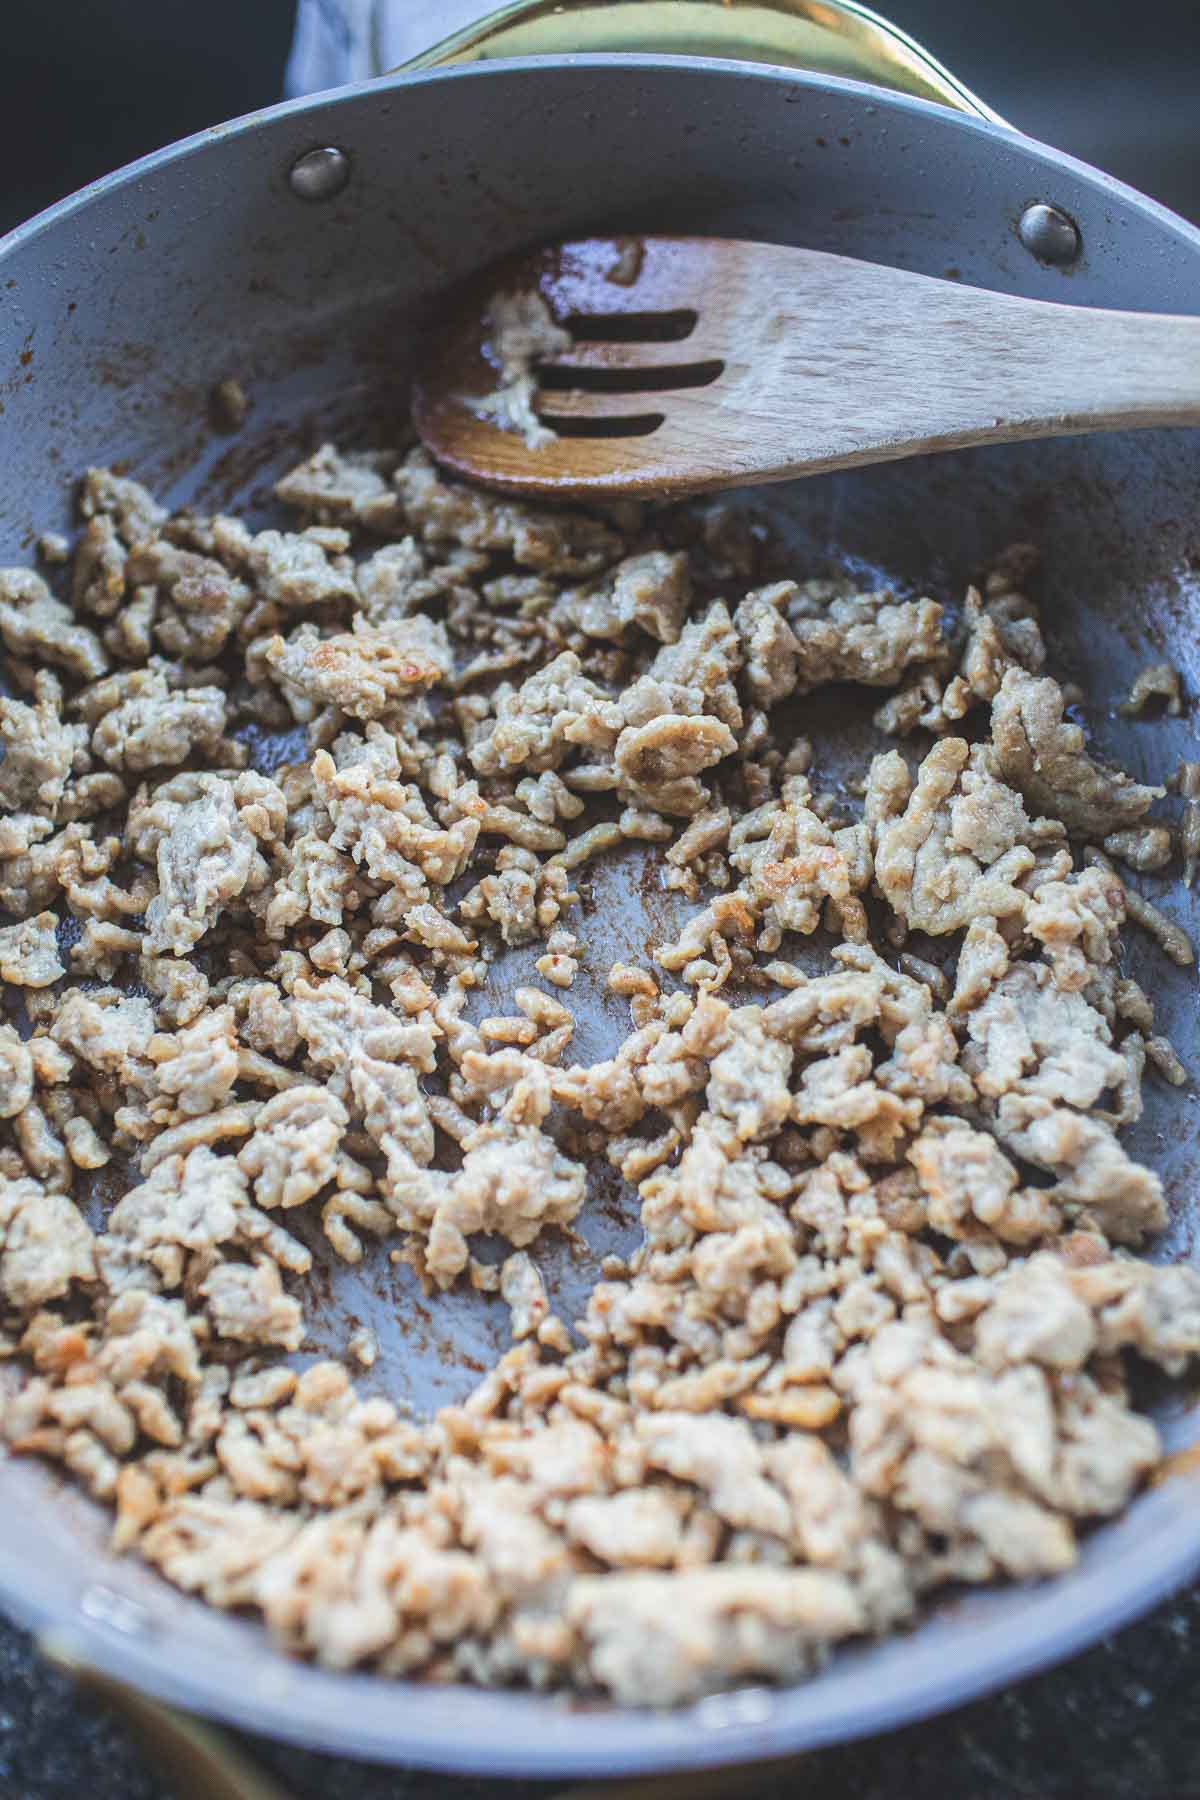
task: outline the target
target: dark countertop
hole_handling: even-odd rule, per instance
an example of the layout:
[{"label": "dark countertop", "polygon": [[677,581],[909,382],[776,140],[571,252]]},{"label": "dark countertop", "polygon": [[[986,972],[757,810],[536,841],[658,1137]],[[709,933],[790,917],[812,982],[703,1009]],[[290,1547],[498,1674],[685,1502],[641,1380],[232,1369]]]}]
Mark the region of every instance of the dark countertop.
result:
[{"label": "dark countertop", "polygon": [[[796,1763],[797,1780],[774,1773],[743,1793],[760,1800],[804,1784],[805,1800],[1078,1800],[1182,1800],[1200,1793],[1200,1591],[1200,1584],[1063,1666],[943,1717],[860,1743],[815,1753]],[[0,1800],[179,1800],[165,1781],[143,1761],[124,1729],[77,1694],[69,1682],[40,1665],[27,1636],[0,1620]],[[357,1765],[241,1736],[243,1750],[283,1786],[290,1800],[544,1800],[569,1783],[500,1783]]]}]

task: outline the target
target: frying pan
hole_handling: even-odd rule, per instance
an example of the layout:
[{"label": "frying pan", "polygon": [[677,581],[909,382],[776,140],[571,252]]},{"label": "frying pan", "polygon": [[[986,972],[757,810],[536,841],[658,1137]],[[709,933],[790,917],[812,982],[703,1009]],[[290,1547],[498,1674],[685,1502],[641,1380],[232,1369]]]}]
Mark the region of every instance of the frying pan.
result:
[{"label": "frying pan", "polygon": [[[671,229],[804,244],[1038,298],[1135,309],[1200,312],[1200,232],[1114,181],[971,111],[829,75],[729,59],[603,54],[490,61],[404,74],[271,109],[162,151],[51,209],[0,244],[0,554],[25,561],[38,533],[70,526],[70,484],[88,463],[126,464],[168,501],[270,516],[270,481],[323,436],[396,433],[420,326],[449,282],[492,258],[539,240],[599,230]],[[1156,1409],[1175,1472],[1086,1539],[1078,1567],[1054,1584],[953,1597],[904,1640],[846,1650],[817,1681],[792,1690],[745,1689],[666,1716],[536,1695],[396,1683],[284,1661],[253,1622],[212,1612],[106,1548],[106,1518],[53,1472],[26,1460],[0,1462],[0,1596],[15,1615],[108,1676],[202,1714],[335,1752],[498,1775],[614,1774],[774,1757],[930,1714],[1065,1655],[1144,1608],[1200,1566],[1200,1501],[1188,1448],[1200,1438],[1200,1396],[1163,1388]],[[1169,657],[1200,692],[1200,434],[1175,431],[996,448],[814,480],[754,497],[806,573],[848,563],[954,603],[996,550],[1033,537],[1045,550],[1040,590],[1055,672],[1084,686],[1097,745],[1151,780],[1195,749],[1188,719],[1126,722],[1113,710],[1144,661]],[[384,1387],[426,1408],[463,1394],[508,1341],[505,1309],[475,1293],[427,1301],[382,1247],[353,1271],[321,1264],[305,1296],[312,1350],[335,1354],[354,1325],[370,1323],[382,1352],[363,1388]],[[1174,1221],[1156,1255],[1194,1257],[1200,1129],[1192,1090],[1150,1097],[1130,1147],[1161,1170]],[[644,953],[674,923],[664,895],[646,915],[630,862],[595,871],[581,926],[594,966]],[[636,1241],[630,1197],[599,1188],[585,1212],[586,1254],[555,1246],[541,1260],[561,1307],[576,1313],[602,1253]],[[1135,933],[1128,970],[1154,992],[1162,1028],[1196,1066],[1195,983]],[[579,1059],[605,1055],[624,1020],[576,985]],[[236,440],[212,433],[205,397],[231,374],[251,397],[250,419]],[[1196,927],[1197,903],[1179,885],[1146,879],[1174,918]],[[838,705],[848,764],[865,755],[867,731]],[[970,108],[970,99],[931,78],[922,91]],[[525,977],[516,953],[496,979]]]}]

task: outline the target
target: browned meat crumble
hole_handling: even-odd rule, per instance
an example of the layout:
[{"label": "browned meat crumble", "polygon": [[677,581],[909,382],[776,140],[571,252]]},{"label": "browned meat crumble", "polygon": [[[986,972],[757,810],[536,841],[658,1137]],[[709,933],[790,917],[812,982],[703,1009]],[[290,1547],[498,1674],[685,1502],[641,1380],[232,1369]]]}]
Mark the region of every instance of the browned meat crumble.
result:
[{"label": "browned meat crumble", "polygon": [[[1146,813],[1161,791],[1097,763],[1046,664],[1025,545],[1006,553],[951,630],[939,604],[814,580],[757,582],[754,528],[731,508],[546,512],[448,482],[426,457],[324,447],[277,485],[297,527],[252,532],[238,518],[167,514],[134,480],[90,471],[65,595],[29,569],[0,571],[0,625],[13,692],[0,701],[0,973],[11,1009],[0,1029],[0,1333],[18,1372],[1,1416],[8,1446],[57,1459],[115,1513],[115,1541],[218,1606],[256,1609],[287,1650],[392,1674],[603,1689],[627,1704],[672,1705],[731,1683],[805,1676],[843,1639],[898,1628],[941,1583],[1055,1575],[1072,1564],[1082,1526],[1122,1509],[1160,1456],[1156,1428],[1132,1406],[1122,1351],[1177,1373],[1200,1351],[1200,1275],[1134,1257],[1168,1219],[1161,1181],[1121,1146],[1146,1072],[1179,1083],[1186,1075],[1118,958],[1127,915],[1188,962],[1188,939],[1114,871],[1162,868],[1175,839]],[[464,1402],[416,1422],[399,1402],[360,1396],[342,1363],[305,1359],[303,1222],[351,1264],[380,1239],[437,1290],[471,1282],[510,1314],[513,1345]],[[658,845],[664,884],[692,903],[687,923],[644,964],[592,965],[578,890],[590,863],[630,840]],[[610,1258],[580,1321],[556,1317],[537,1259],[545,1235],[580,1219],[592,1165],[605,1159],[640,1197],[643,1243],[627,1262]],[[780,709],[834,681],[881,691],[880,730],[935,734],[924,754],[883,749],[863,771],[858,815],[821,787],[820,754]],[[575,1061],[569,989],[582,972],[629,1004],[630,1032],[607,1060]],[[254,735],[300,726],[307,748],[268,775],[248,767]],[[513,405],[542,342],[534,319],[509,320]],[[545,984],[501,992],[490,962],[523,944]],[[1187,878],[1199,854],[1196,764],[1182,765]],[[1153,668],[1129,698],[1179,700],[1173,671]],[[835,940],[816,975],[792,959],[822,929]],[[376,1339],[358,1329],[343,1347],[348,1366],[370,1368]],[[512,1247],[498,1267],[476,1255],[486,1232]],[[99,1169],[108,1200],[85,1210]]]}]

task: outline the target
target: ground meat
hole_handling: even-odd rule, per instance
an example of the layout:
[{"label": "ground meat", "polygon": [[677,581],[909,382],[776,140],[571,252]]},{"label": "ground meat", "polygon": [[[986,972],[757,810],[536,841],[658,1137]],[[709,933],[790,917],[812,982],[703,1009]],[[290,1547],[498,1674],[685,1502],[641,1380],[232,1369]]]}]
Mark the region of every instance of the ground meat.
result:
[{"label": "ground meat", "polygon": [[734,680],[743,660],[743,650],[726,606],[719,600],[700,618],[688,622],[676,641],[659,650],[646,671],[622,697],[621,710],[630,727],[644,724],[667,712],[687,717],[707,713],[735,732],[743,725],[743,712]]},{"label": "ground meat", "polygon": [[1189,888],[1193,885],[1197,866],[1200,861],[1200,763],[1184,760],[1180,762],[1176,777],[1176,784],[1184,802],[1183,815],[1180,828],[1181,845],[1184,862],[1184,879]]},{"label": "ground meat", "polygon": [[246,546],[245,561],[261,599],[287,610],[303,611],[326,604],[353,599],[356,592],[352,562],[343,554],[349,543],[348,537],[336,528],[316,526],[299,533],[282,533],[271,529],[257,534]]},{"label": "ground meat", "polygon": [[288,929],[306,918],[331,926],[340,926],[346,913],[356,911],[361,898],[353,861],[328,841],[307,832],[277,851],[275,884],[263,915],[266,932],[273,938],[282,938]]},{"label": "ground meat", "polygon": [[1158,941],[1165,953],[1180,966],[1191,966],[1195,960],[1195,951],[1188,934],[1160,909],[1132,888],[1121,882],[1106,859],[1093,849],[1085,853],[1086,859],[1093,869],[1110,878],[1113,884],[1120,886],[1125,914]]},{"label": "ground meat", "polygon": [[299,1350],[304,1334],[301,1303],[284,1293],[278,1270],[273,1263],[262,1261],[256,1266],[219,1263],[200,1284],[198,1292],[207,1302],[207,1312],[218,1337],[243,1343],[275,1346],[287,1350]]},{"label": "ground meat", "polygon": [[[487,920],[495,925],[505,946],[517,946],[532,942],[545,935],[554,927],[569,896],[564,870],[543,867],[518,859],[521,853],[505,849],[497,856],[496,874],[484,878],[463,898],[459,909],[462,917],[472,923]],[[615,837],[619,839],[620,831],[613,827]]]},{"label": "ground meat", "polygon": [[[1122,1364],[1135,1355],[1178,1374],[1200,1353],[1200,1276],[1130,1255],[1167,1222],[1164,1188],[1119,1137],[1141,1113],[1143,1075],[1187,1079],[1144,991],[1122,973],[1127,920],[1190,962],[1183,931],[1114,872],[1095,841],[1139,871],[1166,868],[1172,834],[1142,816],[1156,793],[1094,763],[1048,677],[1025,545],[1004,553],[949,630],[936,603],[796,578],[760,523],[731,505],[535,510],[444,479],[425,455],[323,446],[277,485],[301,530],[163,510],[129,478],[90,472],[66,605],[32,572],[0,572],[0,634],[13,658],[14,697],[0,701],[0,967],[13,1021],[0,1023],[0,1333],[16,1367],[0,1430],[10,1450],[51,1456],[116,1513],[115,1543],[214,1604],[256,1612],[288,1651],[391,1675],[601,1690],[627,1704],[676,1705],[732,1684],[806,1677],[842,1639],[901,1628],[938,1584],[1047,1577],[1072,1566],[1083,1525],[1125,1507],[1160,1455]],[[320,1251],[363,1264],[372,1239],[376,1285],[389,1260],[412,1265],[432,1306],[478,1306],[510,1345],[461,1403],[416,1420],[386,1398],[386,1345],[357,1325],[328,1362],[309,1359],[303,1283]],[[834,681],[895,688],[878,721],[937,739],[915,770],[895,751],[823,784],[812,689]],[[652,903],[623,963],[606,968],[589,933],[636,840],[692,910],[668,931]],[[636,1190],[637,1247],[608,1258],[576,1318],[558,1317],[547,1288],[566,1234]],[[606,1053],[564,1000],[586,975],[631,1026]],[[528,410],[539,321],[519,320],[508,398]],[[1199,780],[1183,765],[1182,851],[1190,877]],[[106,1199],[93,1213],[87,1172],[104,1168]],[[1150,670],[1132,701],[1174,687]],[[961,720],[991,706],[991,741]]]},{"label": "ground meat", "polygon": [[1165,1227],[1168,1215],[1160,1181],[1152,1172],[1131,1161],[1108,1125],[1042,1099],[1027,1099],[1013,1095],[1001,1100],[997,1124],[1004,1141],[1025,1159],[1053,1173],[1058,1179],[1054,1196],[1086,1211],[1113,1242],[1137,1244]]},{"label": "ground meat", "polygon": [[726,725],[712,718],[667,714],[623,731],[616,744],[614,759],[620,782],[619,794],[627,803],[663,813],[690,816],[703,809],[708,797],[697,775],[717,763],[736,749],[736,740]]},{"label": "ground meat", "polygon": [[750,693],[759,706],[770,706],[794,693],[799,677],[801,647],[785,616],[786,605],[796,592],[795,583],[781,582],[748,594],[735,611],[733,622],[742,642],[745,660],[744,677]]},{"label": "ground meat", "polygon": [[0,1294],[7,1306],[27,1311],[66,1294],[73,1282],[90,1283],[96,1279],[96,1268],[92,1234],[72,1201],[61,1193],[47,1192],[34,1180],[26,1176],[14,1181],[0,1175]]},{"label": "ground meat", "polygon": [[212,755],[218,748],[226,725],[226,697],[219,687],[205,686],[172,690],[163,671],[148,669],[113,681],[110,696],[90,689],[84,699],[85,716],[93,725],[91,748],[110,768],[139,772],[156,767],[183,763],[194,750]]},{"label": "ground meat", "polygon": [[1152,872],[1163,868],[1170,862],[1173,850],[1171,833],[1167,827],[1145,825],[1110,833],[1104,840],[1104,848],[1108,854],[1117,858],[1139,872]]},{"label": "ground meat", "polygon": [[398,702],[436,683],[449,672],[452,659],[444,628],[421,615],[374,628],[356,619],[354,631],[310,643],[297,637],[287,641],[277,636],[267,646],[266,659],[283,680],[318,702],[331,704],[363,720],[379,718]]},{"label": "ground meat", "polygon": [[743,1027],[734,1031],[731,1042],[713,1058],[706,1098],[712,1113],[732,1119],[739,1138],[751,1140],[772,1135],[790,1115],[792,1103],[788,1082],[794,1055],[787,1044],[763,1034],[759,1020],[742,1020],[739,1014],[738,1024]]},{"label": "ground meat", "polygon": [[980,1092],[993,1100],[1013,1091],[1035,1094],[1085,1108],[1095,1104],[1103,1090],[1122,1079],[1122,1058],[1110,1048],[1111,1032],[1105,1017],[1077,991],[1062,992],[1046,967],[1020,962],[1005,974],[967,1019],[968,1034],[979,1052],[968,1060]]},{"label": "ground meat", "polygon": [[994,1232],[1002,1241],[1023,1245],[1055,1234],[1061,1222],[1057,1208],[1039,1189],[1018,1190],[1018,1172],[989,1135],[948,1121],[936,1121],[913,1144],[908,1153],[927,1198],[927,1215],[931,1228],[953,1239],[970,1238],[977,1223]]},{"label": "ground meat", "polygon": [[159,891],[147,909],[145,948],[150,955],[185,954],[216,924],[225,905],[249,888],[263,885],[267,872],[257,848],[257,841],[237,805],[234,784],[221,782],[196,799],[180,802],[159,797],[146,814],[139,837],[139,849],[155,855]]},{"label": "ground meat", "polygon": [[105,518],[111,519],[125,544],[131,546],[153,536],[167,517],[167,510],[157,503],[146,487],[134,479],[118,475],[110,469],[94,467],[87,469],[79,499],[79,510],[84,519]]},{"label": "ground meat", "polygon": [[433,1132],[416,1073],[430,1071],[435,1065],[433,1021],[427,1011],[398,1019],[390,1009],[377,1006],[339,977],[331,977],[316,985],[302,978],[295,981],[291,1011],[295,1029],[307,1046],[310,1063],[325,1076],[328,1089],[360,1120],[371,1139],[388,1155],[394,1146],[426,1164],[433,1155]]},{"label": "ground meat", "polygon": [[602,1562],[614,1567],[661,1567],[674,1565],[684,1548],[684,1526],[687,1504],[669,1490],[654,1487],[628,1490],[613,1495],[579,1497],[569,1503],[565,1514],[568,1536]]},{"label": "ground meat", "polygon": [[372,625],[410,616],[424,603],[441,598],[451,590],[429,568],[427,558],[411,535],[395,543],[385,544],[357,566],[356,579],[361,616]]},{"label": "ground meat", "polygon": [[[548,1225],[565,1225],[575,1218],[584,1200],[585,1172],[558,1152],[549,1138],[535,1127],[483,1126],[467,1140],[461,1172],[447,1183],[426,1179],[435,1190],[433,1209],[428,1219],[427,1271],[446,1286],[467,1266],[467,1237],[483,1232],[497,1232],[518,1248],[532,1243]],[[402,1164],[393,1191],[396,1202],[411,1207],[414,1224],[429,1204],[423,1197],[410,1204],[406,1191],[409,1172]]]},{"label": "ground meat", "polygon": [[654,550],[622,560],[603,580],[570,594],[563,608],[568,618],[587,636],[600,639],[622,639],[630,626],[637,626],[663,644],[677,642],[691,601],[691,581],[685,553]]},{"label": "ground meat", "polygon": [[670,1575],[636,1573],[574,1581],[568,1592],[568,1617],[584,1637],[589,1672],[622,1704],[669,1706],[719,1688],[767,1676],[794,1681],[815,1666],[817,1648],[862,1630],[867,1620],[848,1580],[837,1574],[818,1570],[720,1567]]},{"label": "ground meat", "polygon": [[147,1053],[156,1028],[151,1003],[139,996],[129,996],[115,989],[100,989],[85,993],[70,989],[62,997],[49,1030],[54,1042],[99,1074],[114,1077],[127,1088],[144,1089],[151,1080],[153,1070]]},{"label": "ground meat", "polygon": [[619,558],[622,547],[620,536],[597,517],[581,513],[538,511],[441,478],[425,451],[411,451],[393,477],[406,522],[427,543],[438,544],[454,543],[468,549],[508,552],[519,565],[551,575],[589,575]]},{"label": "ground meat", "polygon": [[37,988],[49,987],[67,972],[58,957],[56,934],[58,922],[55,913],[45,912],[11,927],[0,927],[0,980],[22,987]]},{"label": "ground meat", "polygon": [[380,770],[377,760],[365,757],[339,769],[330,755],[320,750],[312,763],[314,782],[333,822],[329,840],[334,849],[347,851],[373,881],[390,884],[396,892],[398,904],[412,905],[426,900],[429,883],[444,887],[464,871],[479,833],[478,819],[466,817],[443,829],[429,811],[419,787],[393,779],[398,770]]},{"label": "ground meat", "polygon": [[870,769],[866,805],[873,832],[875,879],[892,908],[911,928],[937,935],[963,928],[979,917],[1003,918],[1026,911],[1027,895],[1019,884],[1037,863],[1029,840],[1036,835],[1019,796],[988,773],[985,753],[956,738],[946,738],[923,761],[914,786],[903,761],[895,751],[875,760]]},{"label": "ground meat", "polygon": [[177,1114],[187,1117],[214,1114],[224,1105],[242,1069],[232,1007],[224,1006],[203,1014],[176,1033],[156,1035],[147,1050],[156,1067],[155,1085],[159,1095],[169,1097]]},{"label": "ground meat", "polygon": [[27,811],[55,818],[72,772],[85,764],[86,732],[80,726],[64,723],[61,717],[61,689],[54,676],[44,672],[36,677],[34,706],[0,696],[0,745],[4,752],[0,767],[0,805],[14,814]]},{"label": "ground meat", "polygon": [[45,582],[32,569],[0,569],[0,637],[11,654],[38,662],[49,662],[84,680],[93,680],[104,674],[110,664],[96,633],[76,618],[71,609],[53,596]]},{"label": "ground meat", "polygon": [[998,774],[1039,811],[1060,819],[1074,835],[1097,837],[1134,824],[1165,790],[1140,785],[1122,771],[1102,767],[1086,752],[1082,728],[1063,721],[1063,692],[1051,678],[1035,678],[1016,668],[1006,673],[992,708],[992,747]]},{"label": "ground meat", "polygon": [[1183,705],[1180,672],[1170,663],[1161,662],[1145,666],[1136,677],[1128,697],[1117,710],[1125,716],[1135,716],[1141,713],[1152,698],[1160,697],[1166,702],[1165,711],[1174,717],[1181,713]]},{"label": "ground meat", "polygon": [[860,825],[833,829],[813,811],[811,786],[806,776],[796,775],[784,781],[779,802],[770,802],[750,813],[729,830],[730,865],[744,877],[738,892],[761,925],[757,946],[765,951],[777,948],[782,934],[790,930],[809,936],[822,922],[826,906],[846,936],[857,940],[865,935],[865,916],[857,896],[870,884],[873,863],[866,831]]},{"label": "ground meat", "polygon": [[503,684],[495,696],[495,718],[470,745],[470,758],[475,769],[483,776],[525,767],[534,773],[559,767],[572,749],[585,749],[590,753],[611,751],[623,724],[622,710],[597,684],[583,676],[578,655],[565,651],[515,690]]},{"label": "ground meat", "polygon": [[974,587],[968,589],[963,608],[964,637],[957,669],[948,675],[952,646],[947,640],[941,644],[935,657],[918,671],[915,677],[875,713],[875,724],[886,733],[903,736],[919,728],[939,734],[952,730],[978,702],[992,702],[1008,669],[1015,667],[1037,674],[1046,659],[1036,608],[1013,587],[1004,559],[988,578],[983,595]]},{"label": "ground meat", "polygon": [[1076,1297],[1093,1309],[1097,1348],[1106,1353],[1130,1346],[1171,1373],[1180,1373],[1200,1346],[1200,1277],[1192,1266],[1148,1266],[1123,1258],[1101,1259],[1070,1273],[1067,1278]]},{"label": "ground meat", "polygon": [[127,593],[126,574],[127,551],[111,518],[103,513],[87,518],[77,550],[72,573],[71,597],[75,610],[84,609],[104,618],[113,616]]},{"label": "ground meat", "polygon": [[215,384],[209,395],[209,415],[218,430],[230,433],[240,430],[248,415],[250,402],[241,384],[234,376],[229,376]]},{"label": "ground meat", "polygon": [[268,1101],[257,1115],[254,1134],[238,1155],[239,1168],[252,1179],[255,1200],[261,1207],[289,1209],[308,1201],[334,1179],[338,1171],[337,1150],[350,1116],[341,1102],[324,1088],[301,1084],[288,1087]]},{"label": "ground meat", "polygon": [[[134,591],[136,607],[152,596],[153,636],[164,652],[196,662],[216,655],[246,616],[253,598],[249,586],[215,557],[190,551],[162,537],[141,541],[129,554],[125,569],[126,578]],[[223,525],[233,522],[212,521],[214,541]],[[241,536],[237,536],[237,550],[241,549]]]},{"label": "ground meat", "polygon": [[889,592],[823,598],[816,595],[812,585],[796,588],[783,604],[796,648],[796,685],[801,693],[831,682],[848,681],[873,687],[897,685],[906,667],[936,658],[942,650],[942,608],[931,600],[899,601]]},{"label": "ground meat", "polygon": [[0,1028],[0,1118],[11,1119],[20,1114],[32,1101],[34,1089],[34,1071],[31,1051],[11,1025],[3,1024]]},{"label": "ground meat", "polygon": [[540,1273],[527,1254],[519,1251],[505,1259],[500,1272],[500,1293],[510,1310],[513,1339],[518,1341],[537,1332],[548,1316],[549,1305]]},{"label": "ground meat", "polygon": [[536,389],[535,364],[573,347],[571,333],[557,325],[541,296],[536,291],[493,296],[485,320],[484,351],[499,369],[499,383],[494,391],[472,403],[472,410],[504,430],[516,432],[532,450],[553,441],[556,434],[541,422],[534,409]]},{"label": "ground meat", "polygon": [[551,931],[547,940],[547,952],[535,962],[535,966],[540,974],[554,986],[562,988],[570,988],[578,973],[580,965],[577,953],[580,947],[578,939],[569,931],[559,928]]},{"label": "ground meat", "polygon": [[356,523],[385,529],[396,514],[396,500],[387,478],[396,461],[394,452],[364,452],[344,453],[328,442],[276,483],[275,492],[280,501],[309,515],[315,523],[346,526]]}]

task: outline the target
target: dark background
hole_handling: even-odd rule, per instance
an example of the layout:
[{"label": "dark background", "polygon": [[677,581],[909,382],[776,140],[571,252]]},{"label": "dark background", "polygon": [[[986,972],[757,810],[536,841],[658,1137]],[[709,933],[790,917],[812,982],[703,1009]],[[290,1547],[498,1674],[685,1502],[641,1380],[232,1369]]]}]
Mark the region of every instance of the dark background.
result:
[{"label": "dark background", "polygon": [[[1200,1589],[1195,1589],[1067,1666],[939,1720],[860,1745],[818,1753],[757,1788],[758,1799],[803,1791],[810,1800],[1184,1800],[1200,1795]],[[292,0],[0,0],[0,231],[140,153],[279,98],[292,23]],[[1013,124],[1116,174],[1190,217],[1200,220],[1200,0],[1014,0],[986,6],[972,0],[893,0],[883,8]],[[143,1761],[122,1728],[42,1667],[24,1635],[0,1621],[0,1800],[173,1800],[170,1788]],[[245,1739],[249,1752],[299,1800],[481,1800],[486,1796],[546,1796],[552,1787],[461,1781],[367,1769]]]}]

